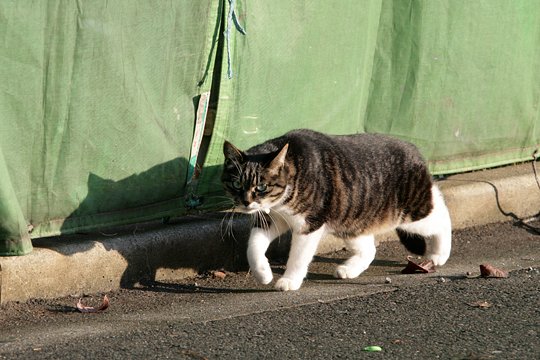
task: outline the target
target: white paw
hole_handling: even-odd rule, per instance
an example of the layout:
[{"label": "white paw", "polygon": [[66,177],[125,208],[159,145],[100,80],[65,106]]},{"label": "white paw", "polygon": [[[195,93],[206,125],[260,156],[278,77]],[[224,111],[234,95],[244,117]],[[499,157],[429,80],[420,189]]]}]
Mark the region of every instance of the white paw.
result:
[{"label": "white paw", "polygon": [[270,283],[273,279],[273,275],[270,267],[267,263],[265,266],[260,266],[256,269],[252,269],[252,273],[256,280],[260,283],[265,285]]},{"label": "white paw", "polygon": [[275,287],[277,290],[284,291],[298,290],[301,286],[303,280],[297,281],[288,278],[282,277],[276,282]]},{"label": "white paw", "polygon": [[335,269],[334,277],[342,279],[350,279],[358,277],[362,271],[361,269],[351,267],[344,264],[345,265],[341,265],[337,266],[336,271]]},{"label": "white paw", "polygon": [[449,253],[447,254],[431,254],[426,256],[427,258],[433,261],[434,265],[439,266],[440,266],[444,265],[447,261],[449,257],[450,254]]}]

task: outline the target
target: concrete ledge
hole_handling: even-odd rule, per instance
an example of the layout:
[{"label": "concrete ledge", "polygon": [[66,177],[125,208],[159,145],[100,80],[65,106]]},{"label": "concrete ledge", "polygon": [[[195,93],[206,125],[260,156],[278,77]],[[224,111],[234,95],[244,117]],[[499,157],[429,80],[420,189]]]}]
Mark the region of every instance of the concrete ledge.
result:
[{"label": "concrete ledge", "polygon": [[[177,280],[196,274],[199,270],[225,268],[233,270],[245,265],[245,250],[250,227],[244,217],[234,223],[235,239],[222,236],[222,225],[221,216],[209,215],[204,217],[185,217],[167,225],[145,224],[114,230],[108,230],[106,234],[91,234],[34,240],[35,250],[29,255],[18,257],[0,257],[0,303],[11,301],[23,301],[33,298],[49,298],[67,295],[108,291],[122,287],[130,287],[143,280]],[[444,194],[452,219],[454,229],[534,216],[540,212],[540,189],[536,182],[531,163],[452,176],[438,183]],[[329,236],[319,247],[320,254],[343,248],[343,241]],[[287,247],[287,241],[280,241],[270,250],[274,254],[282,254]],[[377,237],[379,241],[397,238],[392,234]]]},{"label": "concrete ledge", "polygon": [[540,214],[540,188],[535,179],[532,163],[525,164],[452,176],[440,183],[453,223],[453,228],[457,229],[496,222],[521,219],[525,219]]},{"label": "concrete ledge", "polygon": [[122,287],[129,288],[144,280],[175,280],[195,275],[199,270],[225,267],[231,269],[239,266],[241,259],[236,255],[246,251],[240,247],[247,242],[248,233],[244,230],[248,226],[246,221],[240,221],[235,224],[234,229],[236,239],[221,236],[221,219],[199,219],[188,218],[166,225],[147,224],[106,231],[110,234],[91,234],[34,240],[34,251],[29,255],[17,257],[0,257],[0,304],[12,301],[23,301],[33,298],[50,298],[67,295],[80,295],[87,293],[108,291]]}]

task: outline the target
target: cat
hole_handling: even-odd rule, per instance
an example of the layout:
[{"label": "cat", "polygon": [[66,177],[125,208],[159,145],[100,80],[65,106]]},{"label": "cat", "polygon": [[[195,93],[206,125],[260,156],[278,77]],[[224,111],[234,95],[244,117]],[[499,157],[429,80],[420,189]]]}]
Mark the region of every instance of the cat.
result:
[{"label": "cat", "polygon": [[[328,135],[307,129],[294,130],[244,151],[225,141],[223,147],[225,160],[221,179],[226,191],[234,198],[235,211],[262,216],[269,213],[267,226],[253,226],[248,240],[247,257],[251,272],[259,283],[268,284],[273,280],[273,275],[265,252],[273,240],[288,230],[292,231],[291,246],[285,272],[275,285],[276,289],[286,291],[300,288],[322,237],[329,233],[344,240],[352,256],[336,268],[334,276],[343,279],[356,277],[366,270],[374,259],[376,251],[374,235],[396,229],[399,238],[408,251],[421,255],[425,255],[437,265],[444,265],[451,252],[451,220],[441,192],[433,182],[423,157],[413,144],[383,134]],[[426,240],[431,240],[428,249]]]}]

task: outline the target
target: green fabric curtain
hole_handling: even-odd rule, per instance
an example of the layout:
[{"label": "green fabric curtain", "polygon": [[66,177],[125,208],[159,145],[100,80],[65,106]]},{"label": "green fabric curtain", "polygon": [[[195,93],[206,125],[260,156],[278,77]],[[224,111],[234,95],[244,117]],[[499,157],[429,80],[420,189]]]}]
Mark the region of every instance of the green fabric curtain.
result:
[{"label": "green fabric curtain", "polygon": [[214,165],[222,163],[221,147],[224,138],[245,148],[294,128],[307,127],[335,134],[362,132],[387,133],[415,143],[426,157],[434,174],[449,174],[529,160],[540,142],[540,28],[540,3],[536,1],[485,0],[351,1],[307,1],[241,2],[238,7],[247,35],[234,34],[231,39],[234,76],[230,81],[222,74],[217,122],[200,192],[209,196],[219,189],[215,184],[219,171]]},{"label": "green fabric curtain", "polygon": [[32,238],[74,232],[96,227],[133,222],[182,213],[189,156],[192,142],[198,95],[210,89],[215,46],[220,18],[219,13],[220,3],[215,1],[56,1],[0,1],[0,155],[0,246],[0,255],[27,253],[30,249],[29,241],[20,241],[30,228]]},{"label": "green fabric curtain", "polygon": [[489,167],[532,159],[532,155],[540,142],[540,55],[540,2],[523,0],[514,1],[496,0],[474,1],[460,0],[436,1],[383,1],[368,107],[365,120],[365,131],[392,134],[416,143],[429,160],[432,173],[445,174]]},{"label": "green fabric curtain", "polygon": [[[540,2],[533,0],[444,0],[341,0],[249,1],[245,0],[139,1],[38,1],[0,1],[0,256],[29,253],[33,238],[184,214],[195,205],[197,210],[217,210],[222,189],[220,182],[223,139],[245,148],[295,128],[305,127],[335,134],[377,132],[391,134],[416,143],[426,157],[434,174],[446,174],[529,160],[540,141]],[[212,103],[217,104],[217,115],[200,179],[189,185],[200,136],[195,124],[204,120],[209,90]],[[215,66],[221,66],[221,73],[213,80]]]},{"label": "green fabric curtain", "polygon": [[227,74],[229,59],[224,55],[217,118],[199,192],[209,195],[205,204],[212,209],[214,202],[211,193],[222,188],[219,182],[220,167],[214,166],[223,163],[222,145],[225,138],[243,149],[296,128],[309,128],[334,134],[363,132],[374,58],[381,7],[381,1],[282,1],[240,1],[235,9],[241,24],[246,29],[246,36],[233,29],[230,36],[232,79],[228,79]]}]

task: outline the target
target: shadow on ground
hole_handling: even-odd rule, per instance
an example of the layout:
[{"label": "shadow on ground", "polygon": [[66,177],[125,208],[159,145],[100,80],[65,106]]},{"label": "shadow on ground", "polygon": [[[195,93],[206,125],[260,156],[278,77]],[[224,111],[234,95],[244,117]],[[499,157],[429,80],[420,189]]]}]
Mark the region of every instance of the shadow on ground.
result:
[{"label": "shadow on ground", "polygon": [[[207,269],[224,268],[231,270],[239,270],[245,266],[245,261],[238,254],[244,254],[247,241],[245,228],[247,223],[241,216],[237,217],[238,221],[230,224],[224,220],[224,213],[200,213],[193,211],[189,215],[184,204],[187,159],[178,158],[153,167],[146,171],[117,181],[102,178],[94,174],[88,176],[88,194],[77,209],[67,217],[61,229],[63,236],[34,240],[34,246],[48,248],[67,256],[90,251],[99,243],[107,251],[115,251],[126,260],[127,266],[121,277],[120,286],[124,288],[131,288],[141,282],[155,281],[158,270],[194,269],[199,272]],[[139,222],[132,225],[110,225],[132,222]]]}]

